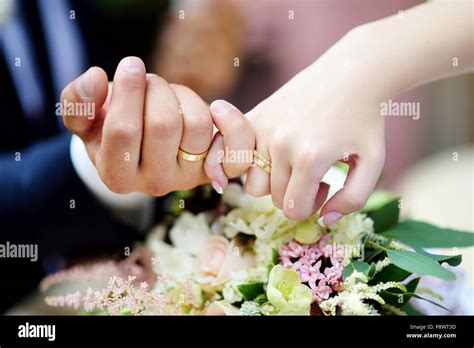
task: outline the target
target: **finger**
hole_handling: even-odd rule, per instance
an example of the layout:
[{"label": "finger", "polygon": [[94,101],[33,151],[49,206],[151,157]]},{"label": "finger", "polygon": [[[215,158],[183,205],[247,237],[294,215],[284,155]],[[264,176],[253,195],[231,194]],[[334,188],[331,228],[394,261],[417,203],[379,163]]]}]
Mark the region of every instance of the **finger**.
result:
[{"label": "finger", "polygon": [[[255,164],[253,164],[250,168],[247,175],[245,184],[245,188],[248,193],[255,197],[261,197],[270,194],[271,190],[270,181],[270,175],[266,171]],[[266,149],[259,147],[258,139],[256,139],[257,143],[256,148],[258,153],[266,159],[271,162],[271,158]]]},{"label": "finger", "polygon": [[283,208],[283,202],[286,190],[290,179],[291,173],[291,168],[289,163],[285,160],[286,156],[272,156],[273,160],[272,165],[272,171],[270,177],[272,199],[275,206],[281,209]]},{"label": "finger", "polygon": [[373,158],[360,158],[356,161],[350,163],[349,172],[343,188],[336,192],[325,204],[321,211],[319,222],[322,226],[328,226],[336,222],[344,215],[361,209],[364,205],[375,186],[382,170],[384,161],[382,154]]},{"label": "finger", "polygon": [[222,135],[223,139],[225,153],[222,164],[225,173],[228,178],[240,176],[245,173],[252,164],[253,156],[253,150],[255,147],[255,136],[251,125],[247,118],[236,108],[231,104],[223,100],[217,100],[210,104],[211,115],[214,123]]},{"label": "finger", "polygon": [[[201,154],[207,151],[211,144],[213,133],[213,125],[211,116],[207,105],[197,94],[187,87],[179,85],[170,85],[178,100],[183,120],[183,128],[179,148],[184,151],[191,154]],[[203,170],[204,161],[189,161],[182,158],[178,158],[179,167],[182,173],[183,181],[183,189],[191,188],[195,186],[210,181]]]},{"label": "finger", "polygon": [[166,80],[154,74],[147,74],[147,85],[146,89],[144,119],[143,136],[140,165],[140,174],[146,178],[142,181],[147,183],[151,187],[143,187],[142,190],[157,196],[161,196],[168,193],[168,182],[172,177],[176,171],[177,163],[177,154],[181,138],[183,126],[183,120],[179,110],[179,103],[174,93],[169,86]]},{"label": "finger", "polygon": [[97,166],[103,180],[109,187],[114,186],[115,192],[122,193],[129,192],[134,185],[136,176],[138,172],[138,165],[140,157],[140,150],[142,135],[144,104],[146,84],[145,67],[142,61],[136,57],[127,57],[120,62],[115,73],[110,104],[104,123],[100,159]]},{"label": "finger", "polygon": [[284,200],[283,211],[286,217],[293,220],[303,220],[315,213],[317,194],[319,190],[320,183],[324,175],[330,167],[331,163],[328,158],[313,156],[315,155],[303,155],[299,161],[296,161],[292,168],[292,173],[285,195]]},{"label": "finger", "polygon": [[183,131],[180,146],[182,150],[194,154],[199,154],[208,150],[212,140],[213,130],[213,124],[209,109],[205,102],[193,91],[187,87],[174,84],[170,86],[174,92],[178,100],[183,119]]},{"label": "finger", "polygon": [[93,124],[96,114],[101,108],[106,100],[108,89],[108,79],[105,71],[97,67],[92,67],[83,74],[67,85],[63,90],[61,96],[61,104],[62,118],[65,126],[68,130],[82,138],[87,143],[89,131]]},{"label": "finger", "polygon": [[204,165],[204,169],[206,174],[209,178],[214,189],[220,194],[222,194],[224,189],[228,186],[228,179],[226,175],[222,166],[225,151],[224,148],[224,143],[222,134],[219,132],[214,135],[214,137],[209,152],[205,160]]}]

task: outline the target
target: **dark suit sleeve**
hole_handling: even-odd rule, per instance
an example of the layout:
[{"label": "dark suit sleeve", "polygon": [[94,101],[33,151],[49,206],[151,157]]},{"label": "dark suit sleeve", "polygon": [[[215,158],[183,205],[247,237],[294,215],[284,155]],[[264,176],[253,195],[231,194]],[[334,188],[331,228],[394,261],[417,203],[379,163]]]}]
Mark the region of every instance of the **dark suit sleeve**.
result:
[{"label": "dark suit sleeve", "polygon": [[64,132],[56,136],[48,138],[20,151],[21,160],[16,152],[0,153],[0,241],[33,242],[38,243],[40,256],[58,253],[64,254],[84,251],[85,246],[89,250],[107,248],[118,248],[135,237],[135,231],[117,222],[111,215],[90,193],[76,174],[70,159],[69,147],[71,135]]}]

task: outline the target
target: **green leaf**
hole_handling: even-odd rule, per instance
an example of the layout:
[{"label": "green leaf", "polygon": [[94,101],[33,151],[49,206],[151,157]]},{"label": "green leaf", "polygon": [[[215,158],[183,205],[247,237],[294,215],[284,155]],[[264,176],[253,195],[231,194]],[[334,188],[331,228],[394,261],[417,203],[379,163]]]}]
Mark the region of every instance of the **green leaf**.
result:
[{"label": "green leaf", "polygon": [[401,308],[408,316],[423,316],[424,314],[408,302]]},{"label": "green leaf", "polygon": [[268,301],[267,297],[265,293],[261,294],[260,294],[254,298],[254,301],[260,304],[264,303]]},{"label": "green leaf", "polygon": [[440,263],[446,262],[447,263],[451,266],[458,266],[462,261],[462,256],[461,254],[455,255],[443,255],[431,254],[420,248],[415,247],[414,250],[418,253],[425,255]]},{"label": "green leaf", "polygon": [[387,254],[393,264],[407,271],[421,275],[429,275],[437,277],[442,279],[449,280],[455,280],[455,275],[451,272],[444,268],[437,262],[431,258],[427,256],[410,251],[400,250],[387,250]]},{"label": "green leaf", "polygon": [[340,170],[346,174],[348,173],[349,169],[349,165],[346,163],[340,161],[333,163],[333,167],[334,167]]},{"label": "green leaf", "polygon": [[391,281],[400,282],[404,280],[409,276],[412,274],[412,273],[398,267],[392,264],[390,264],[381,271],[375,275],[371,284],[376,284],[382,282],[386,282]]},{"label": "green leaf", "polygon": [[249,282],[251,283],[242,284],[238,285],[237,288],[242,295],[243,297],[246,301],[251,301],[255,299],[258,295],[264,294],[264,283],[258,282]]},{"label": "green leaf", "polygon": [[399,204],[398,199],[394,199],[384,205],[379,209],[367,215],[374,221],[374,232],[379,233],[383,232],[387,230],[398,223],[399,215]]},{"label": "green leaf", "polygon": [[391,228],[383,233],[384,236],[392,238],[402,242],[413,247],[426,248],[440,248],[461,247],[474,246],[474,233],[439,227],[427,223],[411,220],[407,220]]},{"label": "green leaf", "polygon": [[276,248],[272,248],[272,262],[275,266],[276,265],[279,263],[279,254],[277,249]]},{"label": "green leaf", "polygon": [[378,260],[377,256],[384,252],[383,250],[378,248],[374,249],[370,249],[366,248],[364,251],[364,258],[366,262],[368,262],[375,261],[376,257]]},{"label": "green leaf", "polygon": [[365,272],[368,277],[371,278],[376,274],[376,265],[375,263],[371,263],[369,268]]},{"label": "green leaf", "polygon": [[344,280],[348,277],[356,270],[359,272],[364,273],[368,270],[370,266],[365,262],[355,261],[353,261],[343,269],[342,276]]},{"label": "green leaf", "polygon": [[393,201],[399,199],[392,193],[387,191],[377,190],[372,193],[369,197],[365,205],[360,211],[360,212],[364,213],[368,213],[373,212],[380,209],[384,206]]},{"label": "green leaf", "polygon": [[405,305],[410,299],[413,295],[418,285],[420,279],[419,277],[413,279],[405,285],[407,292],[403,292],[401,289],[395,288],[389,290],[385,290],[381,292],[381,297],[388,303],[397,307],[401,307]]},{"label": "green leaf", "polygon": [[449,312],[452,313],[452,311],[446,307],[438,303],[423,297],[418,295],[419,294],[412,294],[412,296],[418,299],[420,299],[428,302],[432,304]]}]

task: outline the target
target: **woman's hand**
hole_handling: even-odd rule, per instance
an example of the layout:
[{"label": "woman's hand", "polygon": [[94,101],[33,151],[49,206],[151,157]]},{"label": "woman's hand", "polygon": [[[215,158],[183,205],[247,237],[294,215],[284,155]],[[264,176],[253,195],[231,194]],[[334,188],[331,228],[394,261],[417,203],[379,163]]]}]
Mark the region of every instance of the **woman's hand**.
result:
[{"label": "woman's hand", "polygon": [[315,63],[297,75],[285,85],[247,114],[256,135],[256,150],[273,163],[271,176],[256,166],[250,169],[245,186],[248,192],[258,197],[271,193],[275,205],[281,209],[288,218],[299,220],[309,217],[319,209],[326,199],[327,186],[321,183],[323,176],[335,161],[346,161],[350,167],[348,176],[343,188],[327,201],[322,209],[320,222],[324,225],[332,224],[344,215],[362,208],[378,179],[384,163],[384,121],[380,113],[380,103],[384,95],[380,94],[381,82],[361,53],[356,34],[350,33],[329,50]]},{"label": "woman's hand", "polygon": [[[381,102],[380,83],[374,74],[368,61],[364,61],[353,33],[346,36],[312,65],[301,72],[271,96],[262,102],[247,114],[255,132],[257,152],[272,162],[271,175],[257,166],[250,168],[245,185],[248,192],[256,197],[271,194],[275,205],[283,210],[284,214],[290,219],[301,220],[310,216],[318,210],[326,199],[328,188],[321,180],[332,164],[338,161],[346,161],[351,167],[344,187],[326,202],[322,210],[320,223],[328,226],[344,215],[362,208],[378,179],[384,163],[384,121],[379,111]],[[218,178],[214,172],[205,170],[209,177]],[[206,162],[216,161],[211,156]]]}]

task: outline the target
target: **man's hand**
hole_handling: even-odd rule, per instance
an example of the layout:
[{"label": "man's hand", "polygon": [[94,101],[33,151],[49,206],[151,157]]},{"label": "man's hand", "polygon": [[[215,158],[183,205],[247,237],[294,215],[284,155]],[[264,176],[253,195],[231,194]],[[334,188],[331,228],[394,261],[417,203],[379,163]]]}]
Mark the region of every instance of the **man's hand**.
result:
[{"label": "man's hand", "polygon": [[[176,190],[189,189],[209,181],[203,169],[204,161],[192,162],[177,157],[179,148],[189,153],[201,154],[210,148],[213,135],[213,122],[207,104],[189,88],[178,85],[169,85],[167,81],[154,74],[147,74],[143,62],[137,57],[127,57],[120,62],[115,73],[113,84],[108,82],[107,74],[97,66],[92,68],[72,82],[64,89],[61,97],[63,108],[63,120],[66,127],[81,138],[85,144],[89,156],[96,167],[101,178],[110,190],[117,193],[143,192],[156,196],[161,196]],[[224,127],[225,131],[223,142],[229,148],[235,144],[246,144],[253,147],[254,138],[250,123],[238,114],[228,113]],[[247,169],[247,164],[237,165],[241,173]],[[89,113],[80,112],[93,110],[93,119]],[[234,165],[232,171],[238,174]],[[235,141],[236,136],[241,140]]]}]

